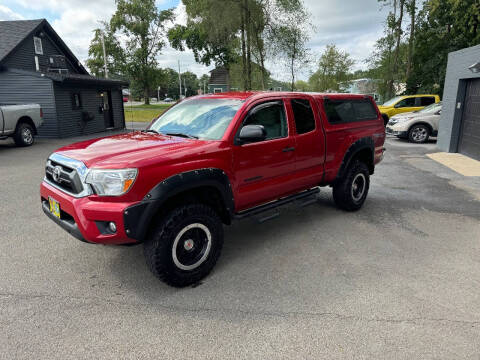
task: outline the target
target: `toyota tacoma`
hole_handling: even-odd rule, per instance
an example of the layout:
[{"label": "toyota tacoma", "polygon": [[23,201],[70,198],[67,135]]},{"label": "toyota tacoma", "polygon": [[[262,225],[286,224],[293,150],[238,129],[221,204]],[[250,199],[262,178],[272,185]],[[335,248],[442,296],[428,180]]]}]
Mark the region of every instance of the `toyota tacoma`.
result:
[{"label": "toyota tacoma", "polygon": [[85,141],[64,147],[54,152],[47,161],[44,180],[41,185],[41,204],[46,215],[76,238],[87,243],[117,245],[143,244],[146,261],[153,274],[170,285],[180,287],[195,284],[211,271],[220,255],[223,242],[223,227],[236,219],[255,216],[292,201],[311,198],[319,191],[319,187],[332,186],[335,204],[346,211],[355,211],[361,208],[367,196],[371,174],[384,155],[385,131],[381,114],[371,97],[346,94],[313,94],[270,92],[241,92],[198,96],[180,102],[153,121],[145,130]]}]

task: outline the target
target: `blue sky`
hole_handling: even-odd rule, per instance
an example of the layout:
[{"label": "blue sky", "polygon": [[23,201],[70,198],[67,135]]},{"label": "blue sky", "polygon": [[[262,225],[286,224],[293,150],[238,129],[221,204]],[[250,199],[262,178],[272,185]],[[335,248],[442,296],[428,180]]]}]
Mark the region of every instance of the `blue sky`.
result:
[{"label": "blue sky", "polygon": [[[13,0],[3,0],[0,4],[6,6],[14,12],[20,14],[24,17],[28,19],[39,18],[45,18],[51,22],[56,19],[60,18],[61,12],[51,7],[46,6],[42,8],[43,7],[36,7],[32,9],[30,6],[26,6],[29,2],[24,2]],[[166,0],[164,1],[158,1],[157,4],[160,9],[166,9],[170,8],[177,7],[181,0]],[[35,2],[41,3],[44,1],[38,0]]]},{"label": "blue sky", "polygon": [[[383,25],[388,9],[380,6],[377,0],[344,0],[340,1],[326,0],[304,0],[306,6],[312,15],[312,21],[317,31],[311,34],[309,45],[314,58],[318,59],[326,45],[333,43],[342,49],[350,53],[356,62],[355,68],[365,68],[364,60],[371,54],[376,40],[383,35]],[[0,20],[46,18],[80,60],[84,62],[88,55],[88,47],[93,35],[93,31],[98,25],[99,21],[109,20],[115,9],[115,0],[0,0]],[[196,63],[191,51],[180,52],[168,47],[162,51],[158,59],[160,66],[177,68],[177,60],[181,61],[182,71],[189,70],[199,75],[206,73],[212,68]],[[177,22],[184,23],[186,18],[184,7],[179,0],[156,0],[159,9],[176,8]],[[271,60],[266,66],[278,80],[288,80],[288,74],[285,67]],[[315,69],[315,64],[304,70],[300,77],[306,79]]]}]

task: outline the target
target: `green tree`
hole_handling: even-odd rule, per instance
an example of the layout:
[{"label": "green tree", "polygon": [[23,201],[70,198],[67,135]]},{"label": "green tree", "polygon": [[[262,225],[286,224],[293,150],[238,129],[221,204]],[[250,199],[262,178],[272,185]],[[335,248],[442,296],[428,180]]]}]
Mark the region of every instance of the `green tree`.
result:
[{"label": "green tree", "polygon": [[350,73],[355,62],[353,61],[348,53],[339,49],[333,44],[327,46],[320,59],[318,66],[318,70],[310,77],[309,82],[311,88],[315,91],[339,91],[342,83],[344,84],[350,80]]},{"label": "green tree", "polygon": [[159,11],[155,4],[155,0],[116,0],[117,9],[110,22],[111,31],[121,33],[125,41],[124,53],[125,55],[125,73],[137,86],[143,88],[145,103],[149,104],[150,93],[155,84],[158,80],[157,58],[165,44],[166,24],[174,20],[173,9],[167,10]]},{"label": "green tree", "polygon": [[215,65],[228,67],[229,64],[235,61],[237,57],[236,48],[238,44],[237,37],[241,22],[238,15],[241,9],[240,2],[236,0],[182,0],[185,6],[187,15],[187,23],[185,26],[177,24],[173,28],[169,30],[168,35],[172,47],[183,52],[187,48],[192,50],[197,62],[209,66],[213,62]]},{"label": "green tree", "polygon": [[[251,66],[251,89],[264,89],[267,84],[269,77],[269,72],[264,69],[257,63],[253,62]],[[238,62],[231,64],[229,71],[230,82],[231,88],[238,89],[242,89],[244,85],[244,81],[243,68],[242,64]]]},{"label": "green tree", "polygon": [[479,27],[480,11],[480,4],[475,0],[429,0],[424,3],[423,9],[419,14],[419,19],[415,39],[413,59],[414,64],[412,73],[407,79],[407,91],[430,92],[442,95],[449,52],[480,44],[480,31]]},{"label": "green tree", "polygon": [[309,49],[305,46],[309,38],[306,32],[299,26],[290,26],[280,26],[274,31],[278,37],[276,42],[274,45],[274,54],[284,60],[284,63],[288,69],[291,81],[290,82],[292,92],[295,88],[296,74],[310,62],[310,58]]},{"label": "green tree", "polygon": [[[413,93],[424,92],[442,94],[449,52],[480,44],[480,3],[476,0],[426,0],[421,4],[414,0],[378,0],[382,3],[392,6],[386,22],[386,36],[378,40],[374,52],[368,61],[371,74],[382,80],[381,93],[388,98],[398,91],[397,84],[406,82],[407,86],[406,93]],[[409,36],[405,38],[403,26],[409,23]],[[409,21],[404,21],[405,13],[409,15]]]},{"label": "green tree", "polygon": [[181,74],[182,84],[182,88],[183,94],[187,97],[197,95],[197,92],[200,87],[199,85],[199,81],[195,73],[189,72],[185,72]]},{"label": "green tree", "polygon": [[108,23],[102,21],[102,28],[94,29],[94,37],[89,46],[89,56],[86,62],[86,64],[92,74],[98,77],[106,77],[104,65],[105,65],[102,41],[102,33],[103,33],[105,48],[107,68],[110,77],[122,76],[125,64],[125,57],[124,52],[118,40],[112,32]]},{"label": "green tree", "polygon": [[313,26],[310,22],[310,14],[305,7],[303,1],[299,0],[277,0],[275,6],[270,9],[270,19],[267,39],[270,45],[270,52],[272,56],[283,60],[289,72],[290,80],[290,87],[292,91],[294,90],[297,73],[310,63],[311,59],[309,49],[307,47],[307,43],[310,38],[310,34]]},{"label": "green tree", "polygon": [[[281,58],[294,64],[293,77],[301,59],[305,59],[305,45],[307,38],[304,24],[308,19],[308,13],[300,0],[182,0],[186,7],[187,17],[187,22],[185,26],[177,25],[168,32],[171,46],[179,50],[183,50],[187,47],[193,51],[197,62],[209,65],[213,62],[216,66],[223,66],[229,69],[236,64],[241,64],[241,87],[246,90],[254,88],[266,88],[269,74],[265,67],[268,56]],[[260,85],[256,85],[256,68],[261,71]],[[235,66],[235,74],[239,67]]]},{"label": "green tree", "polygon": [[301,80],[298,80],[295,84],[295,90],[303,92],[307,92],[312,90],[310,85],[309,82]]},{"label": "green tree", "polygon": [[206,74],[203,74],[199,79],[199,85],[203,93],[208,93],[208,85],[210,80],[210,76]]},{"label": "green tree", "polygon": [[[179,93],[178,72],[170,68],[160,70],[161,75],[158,79],[158,83],[156,84],[157,88],[160,87],[160,97],[163,98],[168,97],[176,99],[179,99],[180,94]],[[183,90],[183,83],[182,88]]]}]

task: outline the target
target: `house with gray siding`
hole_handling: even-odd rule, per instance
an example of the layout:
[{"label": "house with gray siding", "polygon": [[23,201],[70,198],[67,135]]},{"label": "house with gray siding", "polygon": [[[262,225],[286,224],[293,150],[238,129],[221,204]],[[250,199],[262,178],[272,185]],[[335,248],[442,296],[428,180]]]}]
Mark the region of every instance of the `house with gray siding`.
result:
[{"label": "house with gray siding", "polygon": [[442,106],[442,113],[439,126],[438,143],[438,147],[445,152],[456,152],[464,154],[475,159],[480,160],[480,45],[449,53]]},{"label": "house with gray siding", "polygon": [[217,93],[226,92],[230,91],[230,81],[229,72],[226,68],[222,67],[218,67],[210,71],[210,79],[208,85],[208,92],[212,94]]},{"label": "house with gray siding", "polygon": [[41,105],[44,116],[44,124],[37,130],[40,137],[61,138],[101,132],[107,129],[123,129],[125,124],[122,89],[128,86],[127,82],[90,76],[88,72],[45,19],[37,20],[0,21],[0,104],[20,104],[37,103]]}]

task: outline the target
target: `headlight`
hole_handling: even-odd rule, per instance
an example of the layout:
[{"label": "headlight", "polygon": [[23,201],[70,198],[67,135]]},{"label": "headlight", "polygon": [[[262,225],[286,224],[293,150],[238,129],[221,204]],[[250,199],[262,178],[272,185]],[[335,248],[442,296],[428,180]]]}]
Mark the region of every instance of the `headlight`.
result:
[{"label": "headlight", "polygon": [[137,176],[138,170],[136,169],[106,170],[100,169],[93,169],[88,172],[85,182],[93,187],[95,193],[101,196],[119,196],[125,194],[132,186]]}]

